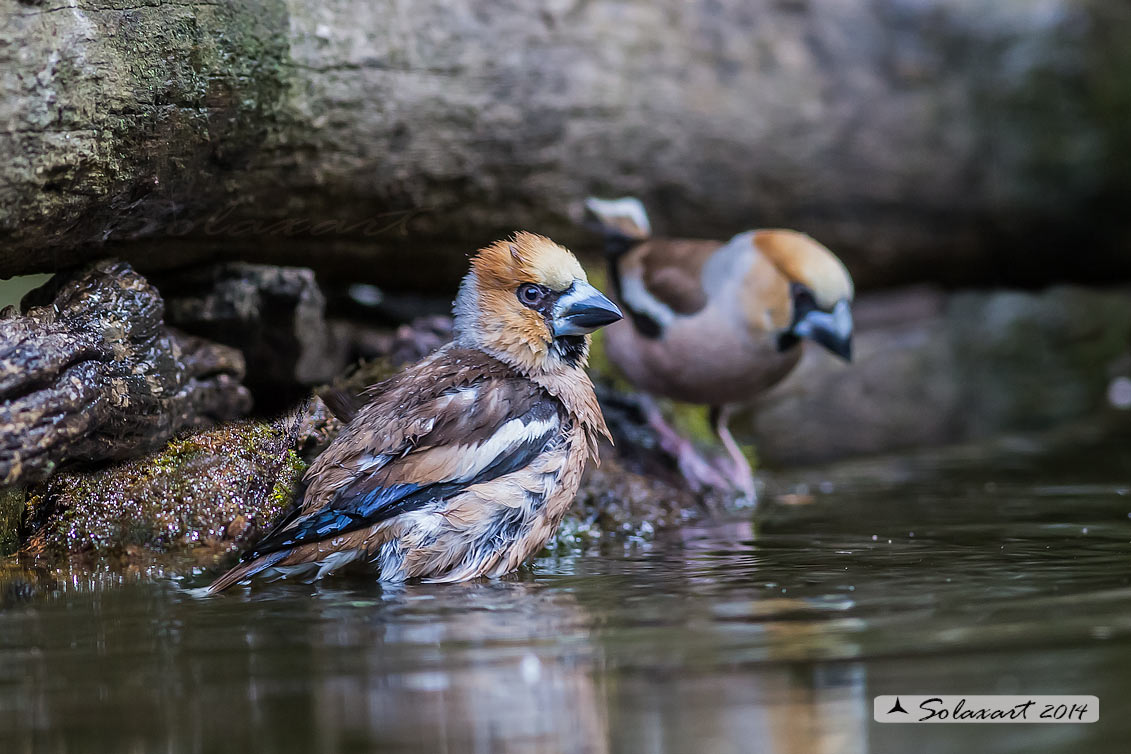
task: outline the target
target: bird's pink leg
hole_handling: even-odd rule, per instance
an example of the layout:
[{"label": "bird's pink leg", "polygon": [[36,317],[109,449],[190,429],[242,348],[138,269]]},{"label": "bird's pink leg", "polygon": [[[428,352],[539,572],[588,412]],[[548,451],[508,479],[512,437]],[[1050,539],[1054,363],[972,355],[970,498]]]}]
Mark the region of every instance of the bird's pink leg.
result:
[{"label": "bird's pink leg", "polygon": [[711,408],[711,419],[716,432],[731,458],[733,466],[729,471],[730,479],[736,489],[741,492],[746,500],[752,504],[757,503],[757,498],[752,469],[744,453],[731,434],[728,426],[735,408],[732,404]]},{"label": "bird's pink leg", "polygon": [[685,438],[666,421],[654,400],[647,396],[641,396],[640,404],[648,424],[656,432],[662,449],[676,459],[680,471],[692,490],[699,492],[709,489],[728,490],[731,486],[718,470],[697,451],[691,441]]}]

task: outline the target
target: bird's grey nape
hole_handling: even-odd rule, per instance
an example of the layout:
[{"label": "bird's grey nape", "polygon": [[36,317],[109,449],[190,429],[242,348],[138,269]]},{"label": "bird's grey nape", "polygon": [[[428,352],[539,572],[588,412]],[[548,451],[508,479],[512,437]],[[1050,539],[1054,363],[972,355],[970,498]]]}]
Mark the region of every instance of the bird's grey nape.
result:
[{"label": "bird's grey nape", "polygon": [[453,338],[456,343],[466,347],[481,347],[474,336],[475,324],[479,311],[478,279],[474,271],[470,271],[463,279],[453,303],[452,311],[453,315]]}]

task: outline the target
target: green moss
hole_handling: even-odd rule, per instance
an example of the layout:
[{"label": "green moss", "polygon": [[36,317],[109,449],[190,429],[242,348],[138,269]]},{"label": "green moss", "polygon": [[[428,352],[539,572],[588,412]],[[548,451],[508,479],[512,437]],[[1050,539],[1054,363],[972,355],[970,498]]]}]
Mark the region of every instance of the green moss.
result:
[{"label": "green moss", "polygon": [[33,553],[93,552],[100,555],[117,554],[138,549],[157,552],[173,552],[201,546],[224,546],[234,540],[241,540],[269,525],[294,503],[294,491],[306,466],[291,447],[294,441],[282,423],[239,422],[172,440],[161,452],[94,472],[64,472],[34,490],[28,502],[32,532],[24,548]]},{"label": "green moss", "polygon": [[[622,391],[631,392],[632,388],[623,375],[612,363],[608,358],[605,345],[605,331],[601,329],[594,333],[591,339],[588,372],[595,381],[603,381]],[[585,269],[589,282],[603,292],[608,292],[609,286],[606,273],[602,265],[585,264]]]},{"label": "green moss", "polygon": [[[286,93],[291,85],[289,7],[279,0],[234,0],[230,3],[190,5],[111,3],[100,6],[90,22],[103,31],[90,40],[92,55],[47,55],[88,22],[19,23],[0,31],[0,46],[17,45],[29,52],[12,73],[26,84],[14,91],[21,103],[20,131],[29,133],[26,147],[5,172],[6,182],[23,187],[18,204],[0,207],[0,225],[10,231],[7,245],[25,252],[6,254],[0,264],[7,273],[53,268],[84,256],[58,238],[84,237],[122,222],[120,204],[129,197],[152,192],[152,201],[130,202],[129,219],[139,227],[149,220],[158,231],[169,219],[164,205],[172,198],[194,206],[194,221],[208,216],[211,207],[225,200],[229,187],[215,175],[245,165],[271,136],[285,129]],[[35,82],[61,95],[58,107],[37,93]],[[60,138],[36,139],[35,134],[57,134]],[[54,252],[35,252],[47,244]]]},{"label": "green moss", "polygon": [[296,501],[297,483],[307,469],[307,465],[294,450],[288,449],[284,456],[283,467],[268,497],[268,503],[272,509],[281,511],[288,510]]},{"label": "green moss", "polygon": [[709,444],[718,442],[717,438],[709,420],[709,411],[707,407],[691,404],[672,402],[665,402],[663,406],[674,427],[686,437],[700,443]]}]

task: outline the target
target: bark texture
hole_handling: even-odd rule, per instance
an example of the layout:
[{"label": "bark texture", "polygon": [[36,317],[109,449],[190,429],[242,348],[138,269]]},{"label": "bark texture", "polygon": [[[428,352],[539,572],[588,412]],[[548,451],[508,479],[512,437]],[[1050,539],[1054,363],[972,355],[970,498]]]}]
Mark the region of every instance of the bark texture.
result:
[{"label": "bark texture", "polygon": [[250,410],[251,396],[239,382],[245,366],[240,352],[165,328],[162,318],[163,301],[154,288],[124,262],[99,262],[71,275],[60,275],[25,298],[25,314],[17,314],[12,306],[0,315],[0,486],[43,481],[65,462],[128,458],[163,446],[176,431],[236,417]]},{"label": "bark texture", "polygon": [[1125,136],[1131,113],[1131,16],[1122,4],[1087,0],[604,0],[542,4],[388,0],[179,2],[171,0],[0,0],[0,276],[52,269],[106,252],[106,245],[145,269],[203,259],[243,259],[309,266],[323,273],[399,286],[447,288],[463,273],[466,252],[518,227],[547,233],[573,246],[587,241],[570,212],[585,194],[639,194],[661,229],[676,234],[722,237],[746,227],[784,225],[807,230],[841,253],[863,286],[911,280],[1035,282],[1131,273],[1120,203],[1131,183],[1131,150]]}]

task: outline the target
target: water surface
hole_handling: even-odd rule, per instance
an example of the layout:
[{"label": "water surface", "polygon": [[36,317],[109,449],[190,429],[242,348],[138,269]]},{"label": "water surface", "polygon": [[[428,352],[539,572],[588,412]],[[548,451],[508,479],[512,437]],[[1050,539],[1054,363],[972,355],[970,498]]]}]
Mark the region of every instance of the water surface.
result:
[{"label": "water surface", "polygon": [[[200,600],[190,594],[209,574],[179,578],[157,573],[47,572],[35,593],[10,589],[0,610],[0,752],[421,751],[448,752],[925,752],[976,751],[1123,752],[1131,734],[1131,535],[1130,450],[1104,447],[1064,466],[1040,458],[983,472],[939,473],[906,485],[845,484],[797,505],[769,504],[760,518],[701,527],[646,545],[543,559],[513,580],[463,585],[386,587],[358,581],[276,586]],[[1101,722],[1095,725],[883,726],[870,722],[873,695],[900,693],[1094,694],[1101,698]]]}]

